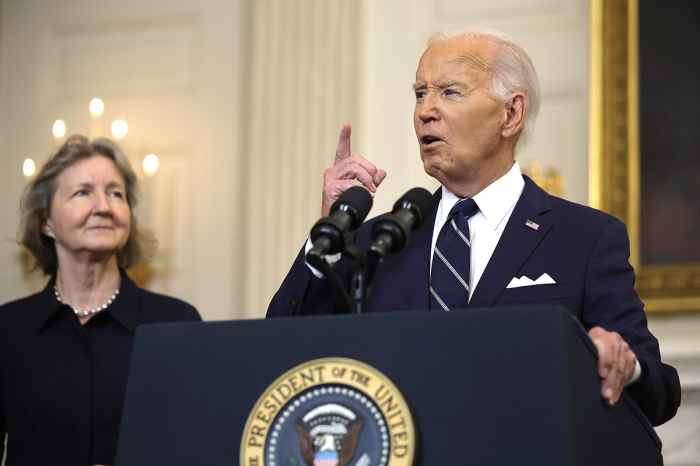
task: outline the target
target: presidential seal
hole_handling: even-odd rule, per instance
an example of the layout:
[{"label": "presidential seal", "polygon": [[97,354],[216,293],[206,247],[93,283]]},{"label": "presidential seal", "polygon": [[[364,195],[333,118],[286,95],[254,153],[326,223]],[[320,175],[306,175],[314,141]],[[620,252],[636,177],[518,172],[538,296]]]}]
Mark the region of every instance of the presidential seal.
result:
[{"label": "presidential seal", "polygon": [[416,440],[414,423],[408,406],[400,392],[384,374],[361,362],[343,358],[325,358],[307,362],[290,370],[275,381],[259,399],[248,418],[241,443],[240,465],[251,466],[408,466],[414,463]]}]

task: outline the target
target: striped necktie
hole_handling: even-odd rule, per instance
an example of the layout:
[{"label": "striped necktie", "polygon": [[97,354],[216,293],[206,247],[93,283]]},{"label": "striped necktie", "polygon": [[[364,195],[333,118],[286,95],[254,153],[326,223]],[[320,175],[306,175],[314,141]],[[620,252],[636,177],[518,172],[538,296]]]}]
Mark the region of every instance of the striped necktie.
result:
[{"label": "striped necktie", "polygon": [[468,223],[468,219],[480,210],[473,199],[462,199],[455,204],[440,232],[436,243],[433,257],[430,284],[431,309],[443,309],[447,312],[451,309],[466,308],[469,299],[470,259],[470,239]]}]

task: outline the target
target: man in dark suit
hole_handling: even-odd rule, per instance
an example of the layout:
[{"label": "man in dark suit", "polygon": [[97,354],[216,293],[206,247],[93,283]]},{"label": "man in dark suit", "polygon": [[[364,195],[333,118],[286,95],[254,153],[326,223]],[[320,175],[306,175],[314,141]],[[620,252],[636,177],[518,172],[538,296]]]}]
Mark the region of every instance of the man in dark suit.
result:
[{"label": "man in dark suit", "polygon": [[[643,306],[634,289],[634,271],[628,262],[629,244],[625,225],[613,216],[548,195],[522,174],[514,157],[517,144],[530,135],[539,106],[539,86],[535,70],[525,52],[507,36],[495,30],[463,28],[435,35],[420,60],[416,75],[414,123],[425,171],[443,184],[435,196],[437,208],[400,254],[388,255],[375,274],[366,313],[429,309],[444,312],[452,308],[560,304],[572,311],[585,326],[598,349],[602,396],[610,406],[616,403],[626,387],[654,426],[673,418],[680,403],[680,383],[675,369],[661,362],[657,339],[649,332]],[[268,316],[332,313],[335,309],[334,288],[319,271],[305,263],[306,244],[268,309]],[[345,124],[341,133],[335,164],[324,173],[322,215],[327,217],[331,205],[345,190],[359,182],[373,194],[386,175],[367,160],[350,152],[350,126]],[[347,239],[365,251],[371,242],[372,219]],[[329,258],[336,273],[347,280],[353,263],[345,258]],[[450,247],[446,241],[449,235],[457,240]]]}]

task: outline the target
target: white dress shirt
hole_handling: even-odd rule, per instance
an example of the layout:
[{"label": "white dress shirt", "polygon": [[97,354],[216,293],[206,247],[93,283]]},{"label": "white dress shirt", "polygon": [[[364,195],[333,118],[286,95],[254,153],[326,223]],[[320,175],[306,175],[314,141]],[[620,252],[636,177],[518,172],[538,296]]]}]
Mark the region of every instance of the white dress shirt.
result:
[{"label": "white dress shirt", "polygon": [[[468,219],[469,231],[471,244],[470,253],[470,273],[469,282],[470,288],[469,295],[470,299],[494,251],[525,185],[517,160],[508,172],[472,198],[479,208],[479,212]],[[439,234],[452,208],[459,198],[443,186],[441,199],[438,206],[432,239],[431,251],[433,251]],[[431,271],[433,256],[431,253]]]}]

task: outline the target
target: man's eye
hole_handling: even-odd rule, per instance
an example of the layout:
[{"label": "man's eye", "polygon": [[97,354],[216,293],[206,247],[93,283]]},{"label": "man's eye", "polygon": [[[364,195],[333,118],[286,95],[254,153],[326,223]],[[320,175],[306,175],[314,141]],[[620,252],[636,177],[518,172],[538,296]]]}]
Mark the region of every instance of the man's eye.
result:
[{"label": "man's eye", "polygon": [[84,196],[88,194],[87,190],[83,189],[79,190],[77,190],[74,194],[75,197],[79,197]]},{"label": "man's eye", "polygon": [[456,90],[452,89],[445,89],[444,94],[449,96],[450,95],[458,95],[458,92]]},{"label": "man's eye", "polygon": [[417,100],[419,100],[425,97],[425,92],[423,91],[416,91],[415,95]]},{"label": "man's eye", "polygon": [[119,198],[123,198],[124,196],[124,194],[120,191],[114,191],[110,193],[111,196]]}]

